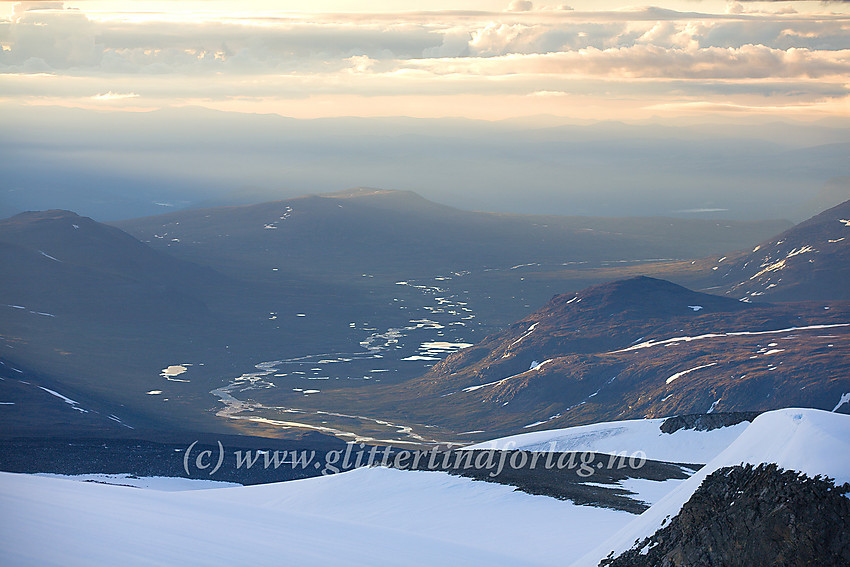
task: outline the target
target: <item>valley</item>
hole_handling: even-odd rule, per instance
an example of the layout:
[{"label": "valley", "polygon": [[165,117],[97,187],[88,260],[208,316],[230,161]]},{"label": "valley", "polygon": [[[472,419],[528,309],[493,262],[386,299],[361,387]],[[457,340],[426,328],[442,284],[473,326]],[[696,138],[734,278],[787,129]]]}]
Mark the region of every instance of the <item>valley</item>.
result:
[{"label": "valley", "polygon": [[[684,412],[767,410],[787,402],[830,409],[850,387],[845,378],[850,314],[840,295],[823,293],[821,302],[777,305],[750,303],[694,292],[656,278],[722,293],[732,271],[717,266],[752,264],[732,247],[766,250],[776,242],[802,250],[812,238],[843,250],[841,206],[771,241],[781,223],[539,217],[467,212],[431,203],[412,193],[363,189],[257,205],[183,211],[119,223],[129,234],[68,212],[26,213],[0,226],[0,249],[19,269],[2,283],[6,314],[2,336],[5,363],[41,377],[40,385],[74,399],[84,397],[130,427],[196,430],[287,437],[306,430],[371,443],[462,445],[497,435],[604,420],[664,416]],[[30,408],[7,388],[19,416],[43,412],[40,402]],[[41,427],[18,416],[15,427]],[[62,294],[50,293],[60,281]]]}]

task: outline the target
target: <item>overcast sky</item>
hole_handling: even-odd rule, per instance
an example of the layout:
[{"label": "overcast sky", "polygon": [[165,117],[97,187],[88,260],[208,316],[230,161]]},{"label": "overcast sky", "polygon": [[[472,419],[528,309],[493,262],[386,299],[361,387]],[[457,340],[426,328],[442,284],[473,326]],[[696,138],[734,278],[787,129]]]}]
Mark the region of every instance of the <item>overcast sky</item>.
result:
[{"label": "overcast sky", "polygon": [[548,114],[578,119],[633,119],[718,113],[745,113],[805,119],[848,113],[850,62],[850,4],[843,2],[727,2],[688,0],[635,8],[620,2],[572,2],[569,6],[527,1],[428,2],[429,11],[420,11],[421,3],[405,0],[360,3],[329,0],[310,2],[311,13],[299,8],[305,2],[134,2],[32,2],[0,4],[0,101],[7,104],[41,104],[134,110],[190,105],[244,112],[265,112],[294,117],[365,116],[463,117],[489,119]]}]

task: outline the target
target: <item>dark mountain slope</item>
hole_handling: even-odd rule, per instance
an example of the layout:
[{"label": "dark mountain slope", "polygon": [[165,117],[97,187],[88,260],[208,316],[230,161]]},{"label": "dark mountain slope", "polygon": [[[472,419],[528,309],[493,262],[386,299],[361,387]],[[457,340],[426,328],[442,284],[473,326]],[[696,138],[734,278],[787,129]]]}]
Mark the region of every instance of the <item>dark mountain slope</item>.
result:
[{"label": "dark mountain slope", "polygon": [[732,297],[778,301],[823,300],[850,300],[850,201],[846,201],[813,217],[754,248],[752,252],[731,262],[719,262],[714,270],[720,274],[719,282],[726,293]]},{"label": "dark mountain slope", "polygon": [[48,210],[22,213],[13,217],[0,221],[0,240],[40,252],[47,257],[53,257],[56,261],[82,265],[110,273],[123,274],[134,272],[145,279],[165,281],[170,279],[183,280],[190,278],[196,283],[210,277],[214,274],[210,269],[203,269],[159,252],[142,243],[123,231],[64,210]]},{"label": "dark mountain slope", "polygon": [[[218,385],[222,374],[241,374],[235,368],[247,368],[270,352],[294,355],[302,353],[298,341],[306,341],[318,349],[351,347],[348,326],[352,319],[374,311],[374,302],[344,285],[313,281],[284,275],[274,284],[260,284],[249,279],[239,280],[152,248],[120,230],[65,211],[24,213],[0,222],[0,362],[29,371],[24,380],[100,405],[102,415],[140,415],[139,422],[169,427],[179,421],[192,428],[209,427],[209,390]],[[26,429],[42,430],[58,423],[51,412],[32,411]],[[36,399],[27,387],[9,390],[15,412]],[[171,379],[162,370],[186,362],[193,370],[191,379]],[[314,317],[296,317],[301,310],[313,313]]]},{"label": "dark mountain slope", "polygon": [[486,338],[472,348],[458,352],[434,367],[431,374],[458,373],[458,369],[471,370],[466,361],[483,350],[488,354],[473,365],[476,369],[487,368],[487,373],[474,372],[483,376],[502,374],[509,375],[528,370],[532,363],[570,354],[591,354],[624,348],[648,337],[680,332],[686,325],[694,334],[716,329],[715,323],[734,325],[739,313],[770,313],[769,324],[792,325],[794,316],[783,316],[764,305],[743,303],[732,299],[696,292],[664,280],[640,276],[591,287],[576,293],[555,296],[547,305],[503,332]]},{"label": "dark mountain slope", "polygon": [[[578,293],[554,297],[546,306],[505,330],[446,357],[420,379],[396,386],[344,393],[344,397],[325,390],[321,398],[322,406],[461,431],[482,431],[462,439],[472,440],[525,431],[537,427],[553,428],[613,420],[695,413],[758,411],[793,406],[850,412],[850,404],[839,403],[850,388],[850,304],[834,303],[825,311],[822,304],[756,304],[695,292],[662,280],[640,277],[592,287]],[[312,398],[300,407],[311,407]]]},{"label": "dark mountain slope", "polygon": [[0,258],[4,276],[0,282],[0,297],[20,307],[54,316],[75,315],[81,317],[111,320],[128,317],[150,320],[165,313],[169,316],[194,317],[204,316],[209,309],[199,297],[198,289],[224,284],[225,279],[212,270],[180,260],[154,250],[121,231],[67,211],[26,212],[0,222]]}]

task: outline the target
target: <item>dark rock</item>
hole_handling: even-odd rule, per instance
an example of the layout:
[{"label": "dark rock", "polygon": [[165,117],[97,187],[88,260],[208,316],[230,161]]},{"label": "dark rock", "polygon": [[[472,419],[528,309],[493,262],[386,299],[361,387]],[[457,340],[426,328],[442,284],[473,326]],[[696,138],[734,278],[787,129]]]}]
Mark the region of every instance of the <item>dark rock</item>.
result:
[{"label": "dark rock", "polygon": [[681,429],[692,429],[698,431],[708,431],[724,427],[732,426],[745,421],[750,422],[762,412],[718,412],[720,413],[680,415],[668,418],[662,424],[660,428],[663,433],[671,434]]},{"label": "dark rock", "polygon": [[754,566],[758,565],[787,566],[815,565],[821,567],[850,566],[850,483],[835,487],[832,480],[818,476],[811,478],[793,471],[784,471],[774,464],[727,467],[716,471],[706,478],[680,512],[669,524],[616,558],[603,560],[600,565],[610,567]]}]

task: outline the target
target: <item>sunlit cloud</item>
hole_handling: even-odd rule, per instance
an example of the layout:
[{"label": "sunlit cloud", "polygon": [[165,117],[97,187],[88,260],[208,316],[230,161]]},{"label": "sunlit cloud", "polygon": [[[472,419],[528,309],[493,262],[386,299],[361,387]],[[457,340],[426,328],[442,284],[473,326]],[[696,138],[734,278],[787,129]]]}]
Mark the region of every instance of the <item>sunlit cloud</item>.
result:
[{"label": "sunlit cloud", "polygon": [[802,78],[845,77],[850,75],[850,50],[824,52],[793,48],[788,50],[773,49],[765,46],[747,45],[737,48],[707,48],[667,49],[660,46],[638,46],[604,49],[590,48],[567,52],[529,55],[510,55],[488,58],[443,59],[406,62],[412,67],[426,69],[438,74],[513,75],[523,73],[636,78],[726,79],[733,78],[741,79],[774,77],[781,78],[797,77]]},{"label": "sunlit cloud", "polygon": [[528,0],[513,0],[508,7],[508,11],[515,12],[525,12],[533,10],[533,3]]},{"label": "sunlit cloud", "polygon": [[107,91],[107,92],[95,95],[91,97],[93,100],[104,101],[109,101],[130,99],[139,97],[138,93],[115,93],[111,91]]},{"label": "sunlit cloud", "polygon": [[[126,11],[102,9],[92,11],[68,9],[69,3],[39,2],[17,4],[7,20],[0,19],[0,79],[6,99],[27,103],[48,100],[118,102],[141,97],[148,104],[170,106],[202,101],[207,105],[246,105],[245,101],[261,101],[265,107],[285,108],[284,101],[315,101],[317,112],[337,116],[351,111],[326,102],[337,97],[381,99],[387,109],[407,109],[411,99],[432,108],[415,107],[412,115],[438,115],[452,98],[467,97],[488,101],[491,109],[510,109],[507,97],[554,101],[546,111],[576,113],[573,105],[562,104],[570,97],[596,97],[596,108],[619,105],[626,99],[633,108],[662,108],[683,102],[704,101],[706,113],[731,105],[749,108],[757,97],[782,101],[774,106],[821,104],[847,97],[850,67],[850,3],[814,5],[822,8],[802,10],[800,2],[764,4],[728,3],[714,12],[682,11],[682,7],[707,10],[718,3],[674,3],[653,7],[596,10],[560,8],[518,0],[491,9],[423,11],[308,12],[242,8],[235,11],[210,10],[194,17],[183,3],[170,12],[161,5],[146,11],[144,2],[131,3]],[[52,81],[26,81],[24,76],[52,76]],[[373,108],[366,100],[355,108]],[[835,104],[834,112],[848,113]]]},{"label": "sunlit cloud", "polygon": [[548,91],[542,90],[544,91],[537,91],[533,92],[528,96],[541,97],[561,97],[568,96],[570,94],[562,91]]},{"label": "sunlit cloud", "polygon": [[682,102],[673,102],[648,106],[646,110],[654,110],[675,113],[697,114],[708,112],[745,114],[786,114],[790,115],[799,114],[818,114],[825,115],[834,114],[842,108],[846,111],[850,106],[850,97],[844,97],[839,99],[818,101],[813,103],[777,105],[750,105],[704,101]]}]

